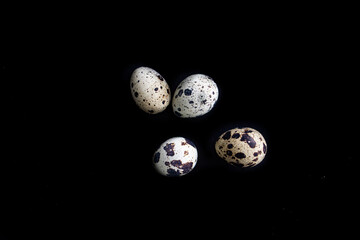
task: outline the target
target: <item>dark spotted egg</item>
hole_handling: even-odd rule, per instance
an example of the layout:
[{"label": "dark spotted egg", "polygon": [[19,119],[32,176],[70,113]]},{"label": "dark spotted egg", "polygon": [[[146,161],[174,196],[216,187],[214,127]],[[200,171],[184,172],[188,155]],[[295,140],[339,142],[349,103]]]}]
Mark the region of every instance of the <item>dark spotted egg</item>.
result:
[{"label": "dark spotted egg", "polygon": [[198,154],[196,146],[189,140],[185,138],[181,137],[173,137],[163,142],[153,156],[153,165],[157,172],[162,175],[171,177],[174,176],[183,176],[187,174],[194,169],[198,158]]},{"label": "dark spotted egg", "polygon": [[201,74],[195,74],[189,76],[182,81],[175,90],[174,95],[172,101],[172,106],[174,114],[182,118],[192,118],[200,116],[205,114],[209,112],[214,106],[218,99],[219,92],[216,84],[211,77]]},{"label": "dark spotted egg", "polygon": [[260,163],[264,158],[267,152],[267,144],[264,138],[261,133],[254,129],[248,127],[244,128],[235,128],[227,131],[221,135],[218,139],[215,144],[215,148],[217,155],[232,165],[243,167],[252,167]]},{"label": "dark spotted egg", "polygon": [[148,113],[152,114],[156,114],[164,111],[169,104],[171,99],[170,89],[167,82],[165,80],[159,73],[152,69],[148,67],[139,67],[133,71],[130,81],[130,85],[132,96],[135,102],[139,108]]}]

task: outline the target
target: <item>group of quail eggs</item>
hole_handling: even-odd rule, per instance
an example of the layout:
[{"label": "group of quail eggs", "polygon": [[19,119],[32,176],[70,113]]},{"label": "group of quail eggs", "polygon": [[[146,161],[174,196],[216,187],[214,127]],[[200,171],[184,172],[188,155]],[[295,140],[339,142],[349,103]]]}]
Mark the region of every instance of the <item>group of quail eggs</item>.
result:
[{"label": "group of quail eggs", "polygon": [[[137,106],[144,111],[150,114],[156,114],[165,110],[171,102],[173,113],[180,118],[193,118],[201,116],[211,111],[218,99],[219,93],[218,87],[212,78],[203,74],[194,74],[187,77],[179,83],[172,96],[168,83],[158,72],[151,68],[147,67],[139,67],[134,70],[131,76],[130,81],[131,94]],[[236,166],[245,168],[254,166],[260,163],[264,158],[267,152],[267,144],[261,133],[251,127],[229,129],[219,136],[215,144],[215,150],[218,156],[230,164]],[[198,159],[198,152],[196,147],[192,141],[183,137],[172,137],[162,143],[155,152],[152,159],[155,170],[160,174],[166,176],[184,176],[194,169]]]}]

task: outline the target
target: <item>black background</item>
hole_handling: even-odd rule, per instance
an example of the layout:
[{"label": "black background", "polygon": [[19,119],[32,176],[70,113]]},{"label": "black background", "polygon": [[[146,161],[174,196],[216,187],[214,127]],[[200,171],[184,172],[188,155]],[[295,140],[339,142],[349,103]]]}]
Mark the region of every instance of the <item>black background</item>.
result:
[{"label": "black background", "polygon": [[[344,234],[352,229],[350,221],[356,194],[355,142],[355,97],[353,84],[351,49],[348,44],[352,40],[351,31],[326,18],[292,17],[292,13],[282,16],[244,17],[232,12],[225,17],[216,15],[217,11],[155,11],[151,8],[120,8],[122,13],[78,10],[65,16],[57,15],[21,21],[8,34],[9,42],[3,45],[4,59],[2,66],[5,125],[4,156],[1,161],[1,184],[2,194],[1,217],[3,221],[1,231],[3,239],[16,239],[21,236],[33,236],[51,239],[73,236],[112,236],[117,239],[125,235],[155,237],[204,237],[257,236],[276,237],[307,236],[332,234],[339,230]],[[190,74],[201,73],[212,77],[219,87],[219,100],[211,112],[197,119],[182,119],[175,116],[170,106],[160,114],[150,115],[138,109],[131,97],[129,83],[131,72],[139,66],[150,66],[163,76],[173,92],[179,82]],[[261,164],[245,171],[229,165],[215,155],[214,146],[217,136],[232,127],[251,127],[261,131],[268,144],[268,154]],[[158,175],[151,166],[152,155],[162,142],[173,136],[181,136],[191,139],[198,148],[199,156],[198,163],[192,172],[182,178],[168,178]],[[120,16],[128,11],[133,12],[129,17]]]}]

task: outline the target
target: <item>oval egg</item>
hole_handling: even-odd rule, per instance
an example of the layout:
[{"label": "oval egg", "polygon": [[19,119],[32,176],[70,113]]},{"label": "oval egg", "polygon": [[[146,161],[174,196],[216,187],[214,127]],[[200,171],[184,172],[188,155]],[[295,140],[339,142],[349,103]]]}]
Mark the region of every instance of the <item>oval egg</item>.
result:
[{"label": "oval egg", "polygon": [[187,174],[194,169],[197,162],[198,154],[196,146],[189,140],[185,138],[181,137],[173,137],[163,142],[153,156],[153,165],[157,172],[162,175],[172,177],[183,176]]},{"label": "oval egg", "polygon": [[171,99],[171,94],[170,89],[168,84],[162,76],[157,72],[155,70],[148,67],[139,67],[133,71],[130,80],[130,85],[132,96],[135,102],[139,108],[148,113],[152,114],[156,114],[164,111],[169,104]]},{"label": "oval egg", "polygon": [[182,81],[175,90],[172,102],[172,106],[174,114],[182,118],[192,118],[196,117],[201,116],[209,112],[214,106],[218,99],[219,92],[216,84],[211,77],[201,74],[195,74],[189,76]]},{"label": "oval egg", "polygon": [[246,168],[247,167],[252,167],[259,164],[265,157],[267,150],[267,144],[264,138],[261,133],[256,130],[252,128],[247,127],[245,128],[235,128],[227,131],[220,135],[218,139],[215,144],[215,150],[219,157],[220,157],[232,165]]}]

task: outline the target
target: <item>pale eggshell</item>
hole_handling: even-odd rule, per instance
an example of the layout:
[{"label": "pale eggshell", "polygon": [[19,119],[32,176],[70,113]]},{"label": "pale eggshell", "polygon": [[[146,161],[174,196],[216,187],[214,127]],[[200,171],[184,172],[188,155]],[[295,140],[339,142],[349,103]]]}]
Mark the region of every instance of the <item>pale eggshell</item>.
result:
[{"label": "pale eggshell", "polygon": [[247,127],[245,128],[235,128],[227,131],[220,135],[218,139],[215,144],[215,148],[217,155],[232,165],[243,167],[252,167],[260,163],[264,159],[267,152],[267,144],[264,138],[261,133],[256,130],[252,128]]},{"label": "pale eggshell", "polygon": [[169,104],[171,99],[171,94],[169,86],[165,79],[156,71],[148,67],[139,67],[133,71],[130,80],[130,85],[132,96],[135,102],[139,108],[148,113],[152,114],[156,114],[164,111]]},{"label": "pale eggshell", "polygon": [[157,172],[162,175],[171,177],[174,176],[183,176],[187,174],[194,169],[198,158],[198,154],[196,146],[189,140],[183,137],[173,137],[163,142],[153,156],[153,165]]},{"label": "pale eggshell", "polygon": [[201,116],[209,112],[214,106],[218,99],[219,92],[218,88],[216,84],[212,78],[203,74],[193,74],[184,79],[178,86],[175,91],[172,101],[172,106],[174,114],[182,118],[192,118],[196,117]]}]

